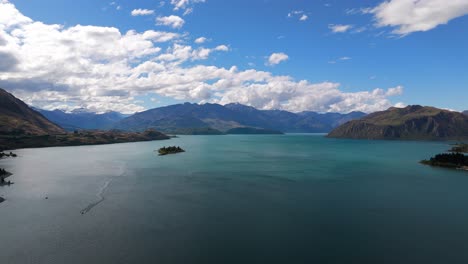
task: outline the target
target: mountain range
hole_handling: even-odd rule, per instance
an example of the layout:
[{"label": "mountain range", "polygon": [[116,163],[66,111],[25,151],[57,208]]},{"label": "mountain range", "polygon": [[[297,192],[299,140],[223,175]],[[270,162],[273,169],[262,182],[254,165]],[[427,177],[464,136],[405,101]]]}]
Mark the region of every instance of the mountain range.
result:
[{"label": "mountain range", "polygon": [[11,94],[0,88],[0,135],[17,135],[21,134],[34,135],[59,134],[66,132],[61,127],[53,123],[38,112],[32,109],[22,101],[15,97]]},{"label": "mountain range", "polygon": [[58,109],[51,111],[39,109],[35,109],[50,120],[59,125],[63,128],[69,131],[80,130],[80,129],[89,130],[103,130],[112,129],[115,124],[119,121],[128,116],[117,112],[110,111],[105,113],[99,114],[91,112],[88,112],[82,109],[78,109],[68,113]]},{"label": "mountain range", "polygon": [[468,139],[468,115],[457,112],[440,109],[426,106],[413,105],[402,108],[397,108],[393,107],[387,110],[373,113],[361,119],[350,121],[338,127],[329,133],[328,137],[343,138],[368,139],[394,139],[417,140],[464,140]]},{"label": "mountain range", "polygon": [[236,132],[244,131],[246,133],[252,132],[258,134],[263,129],[265,133],[288,132],[295,132],[324,133],[328,132],[339,125],[351,120],[363,117],[366,113],[358,112],[352,112],[348,114],[330,113],[323,114],[312,112],[293,113],[279,110],[261,110],[240,104],[229,104],[225,105],[213,104],[197,104],[186,103],[157,108],[137,113],[118,122],[113,128],[124,130],[133,131],[140,131],[152,128],[168,133],[182,134],[186,133],[191,134],[191,130],[202,131],[218,131],[221,133],[229,133],[232,129],[241,128],[248,128],[243,130],[233,130]]},{"label": "mountain range", "polygon": [[[114,129],[135,132],[139,132],[154,129],[167,133],[182,134],[278,134],[282,132],[330,132],[328,136],[339,138],[374,139],[460,140],[468,139],[468,112],[456,112],[425,106],[414,105],[403,108],[392,107],[385,111],[376,112],[368,115],[361,112],[352,112],[348,114],[306,112],[294,113],[278,110],[259,110],[252,107],[239,104],[196,104],[186,103],[157,108],[138,113],[128,117],[116,112],[110,112],[99,114],[78,110],[68,113],[58,110],[51,111],[41,110],[36,111],[23,102],[4,90],[0,89],[0,134],[6,140],[12,136],[24,136],[61,135],[67,133],[62,127],[68,130],[107,130]],[[136,140],[155,138],[162,139],[164,134],[152,135],[148,137],[144,137],[140,134],[117,135],[115,130],[111,142],[116,142],[115,138],[121,137]],[[68,133],[65,137],[78,143],[82,141],[75,132],[72,137]]]}]

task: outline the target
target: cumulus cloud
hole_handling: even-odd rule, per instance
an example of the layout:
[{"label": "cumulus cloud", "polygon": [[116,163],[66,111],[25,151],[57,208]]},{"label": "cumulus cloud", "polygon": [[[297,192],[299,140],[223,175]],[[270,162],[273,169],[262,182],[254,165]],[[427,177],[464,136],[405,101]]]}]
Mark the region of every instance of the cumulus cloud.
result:
[{"label": "cumulus cloud", "polygon": [[280,52],[282,53],[272,53],[268,58],[267,65],[273,66],[278,64],[289,59],[289,56],[287,54]]},{"label": "cumulus cloud", "polygon": [[200,37],[196,39],[195,40],[194,42],[198,44],[202,44],[206,42],[207,40],[208,39],[204,37]]},{"label": "cumulus cloud", "polygon": [[173,28],[181,28],[185,23],[184,19],[181,18],[181,17],[173,15],[169,15],[171,16],[159,17],[157,17],[156,20],[158,25],[162,25],[169,26]]},{"label": "cumulus cloud", "polygon": [[229,47],[225,45],[220,45],[216,47],[215,50],[218,51],[229,51]]},{"label": "cumulus cloud", "polygon": [[388,108],[393,105],[388,100],[388,94],[390,90],[376,89],[369,91],[350,93],[345,93],[339,90],[340,84],[338,83],[326,82],[314,84],[308,82],[304,80],[296,82],[289,78],[284,76],[276,77],[271,76],[271,78],[267,84],[255,83],[246,87],[231,89],[218,101],[223,104],[233,102],[237,102],[253,106],[262,109],[282,109],[294,112],[311,110],[321,112],[348,112],[353,111],[372,112]]},{"label": "cumulus cloud", "polygon": [[0,51],[0,71],[10,71],[14,69],[18,63],[18,61],[16,57],[14,55],[4,51],[1,51],[1,48]]},{"label": "cumulus cloud", "polygon": [[148,30],[143,33],[143,38],[146,39],[151,40],[155,42],[166,42],[174,40],[180,38],[181,36],[180,34],[171,32],[158,31]]},{"label": "cumulus cloud", "polygon": [[392,0],[388,1],[384,1],[373,9],[366,9],[368,14],[370,13],[374,15],[378,27],[383,27],[387,26],[394,27],[393,33],[403,35],[409,34],[414,32],[430,30],[442,24],[446,24],[453,19],[468,14],[468,1],[464,0],[455,0],[451,1],[443,0],[421,0],[417,1],[399,0]]},{"label": "cumulus cloud", "polygon": [[351,25],[334,24],[330,24],[329,27],[330,30],[334,33],[342,33],[346,32],[352,28],[354,27]]},{"label": "cumulus cloud", "polygon": [[[61,108],[70,110],[82,107],[94,111],[101,112],[112,110],[128,113],[145,110],[140,100],[141,96],[157,97],[162,96],[184,101],[222,103],[238,102],[264,109],[283,109],[296,112],[306,110],[326,112],[347,112],[355,110],[369,112],[386,108],[393,105],[388,98],[400,94],[404,88],[379,89],[351,93],[340,90],[340,84],[331,82],[311,83],[305,80],[295,80],[289,76],[276,76],[269,72],[252,69],[248,70],[240,70],[235,66],[228,68],[196,63],[207,58],[215,53],[229,51],[229,47],[225,45],[195,48],[182,42],[181,36],[175,33],[150,30],[143,32],[134,31],[122,32],[118,28],[108,27],[75,25],[68,27],[57,24],[47,24],[25,17],[10,3],[3,1],[0,5],[0,55],[2,64],[0,71],[0,86],[7,89],[30,105],[47,109]],[[284,62],[284,56],[279,53],[271,58],[272,63]]]},{"label": "cumulus cloud", "polygon": [[134,16],[143,16],[150,15],[154,14],[154,10],[144,9],[135,9],[131,11],[131,15]]},{"label": "cumulus cloud", "polygon": [[386,93],[387,96],[394,96],[401,95],[403,92],[403,87],[401,86],[396,86],[398,87],[390,88],[388,89]]}]

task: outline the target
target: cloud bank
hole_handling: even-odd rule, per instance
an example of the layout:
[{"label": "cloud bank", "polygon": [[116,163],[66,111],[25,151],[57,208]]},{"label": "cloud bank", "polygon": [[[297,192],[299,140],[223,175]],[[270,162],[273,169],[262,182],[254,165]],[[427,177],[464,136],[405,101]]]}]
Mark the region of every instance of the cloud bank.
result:
[{"label": "cloud bank", "polygon": [[[106,27],[77,25],[68,27],[58,24],[48,24],[33,20],[24,15],[12,4],[1,0],[0,8],[0,86],[11,91],[31,105],[47,109],[70,109],[82,107],[99,112],[111,110],[129,113],[145,110],[141,101],[141,96],[154,97],[154,94],[181,100],[196,102],[230,103],[237,102],[263,109],[282,109],[296,112],[301,111],[340,112],[359,111],[370,112],[383,109],[392,105],[388,98],[402,93],[403,87],[356,92],[342,92],[339,83],[331,82],[311,83],[305,80],[296,80],[289,76],[278,76],[269,72],[252,69],[248,70],[240,70],[235,66],[226,68],[198,63],[219,53],[230,51],[229,45],[216,45],[212,47],[193,47],[183,41],[178,33],[152,30],[141,32],[131,30],[124,33],[113,27]],[[273,55],[268,60],[273,64],[285,61],[285,55]],[[183,1],[174,1],[175,7],[184,8]]]}]

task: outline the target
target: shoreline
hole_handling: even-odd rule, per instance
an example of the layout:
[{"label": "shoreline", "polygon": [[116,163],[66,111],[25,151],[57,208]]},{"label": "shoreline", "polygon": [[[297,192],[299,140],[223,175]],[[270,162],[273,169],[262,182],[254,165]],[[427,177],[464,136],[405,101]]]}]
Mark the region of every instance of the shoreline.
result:
[{"label": "shoreline", "polygon": [[155,130],[148,130],[143,132],[104,131],[81,131],[76,133],[72,133],[51,135],[30,136],[26,135],[14,136],[0,136],[0,144],[3,145],[3,149],[14,150],[28,148],[66,147],[73,146],[79,146],[100,145],[124,143],[141,142],[160,140],[168,140],[172,138]]}]

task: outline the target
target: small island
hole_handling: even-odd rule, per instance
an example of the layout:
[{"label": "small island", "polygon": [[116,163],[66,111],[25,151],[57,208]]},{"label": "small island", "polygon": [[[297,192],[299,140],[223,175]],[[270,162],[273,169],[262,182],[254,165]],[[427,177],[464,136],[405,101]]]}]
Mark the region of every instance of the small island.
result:
[{"label": "small island", "polygon": [[0,159],[6,157],[17,157],[17,154],[13,153],[14,152],[5,153],[2,151],[0,151]]},{"label": "small island", "polygon": [[170,146],[168,147],[163,147],[158,150],[159,155],[161,156],[170,154],[174,154],[184,152],[186,151],[184,150],[178,146]]},{"label": "small island", "polygon": [[11,174],[11,173],[2,168],[0,168],[0,186],[9,185],[13,183],[10,181],[6,181],[5,179],[13,174]]},{"label": "small island", "polygon": [[421,163],[426,165],[457,169],[464,170],[468,171],[468,156],[464,154],[468,152],[468,144],[463,143],[459,143],[451,148],[448,153],[438,154],[428,160],[421,161]]}]

